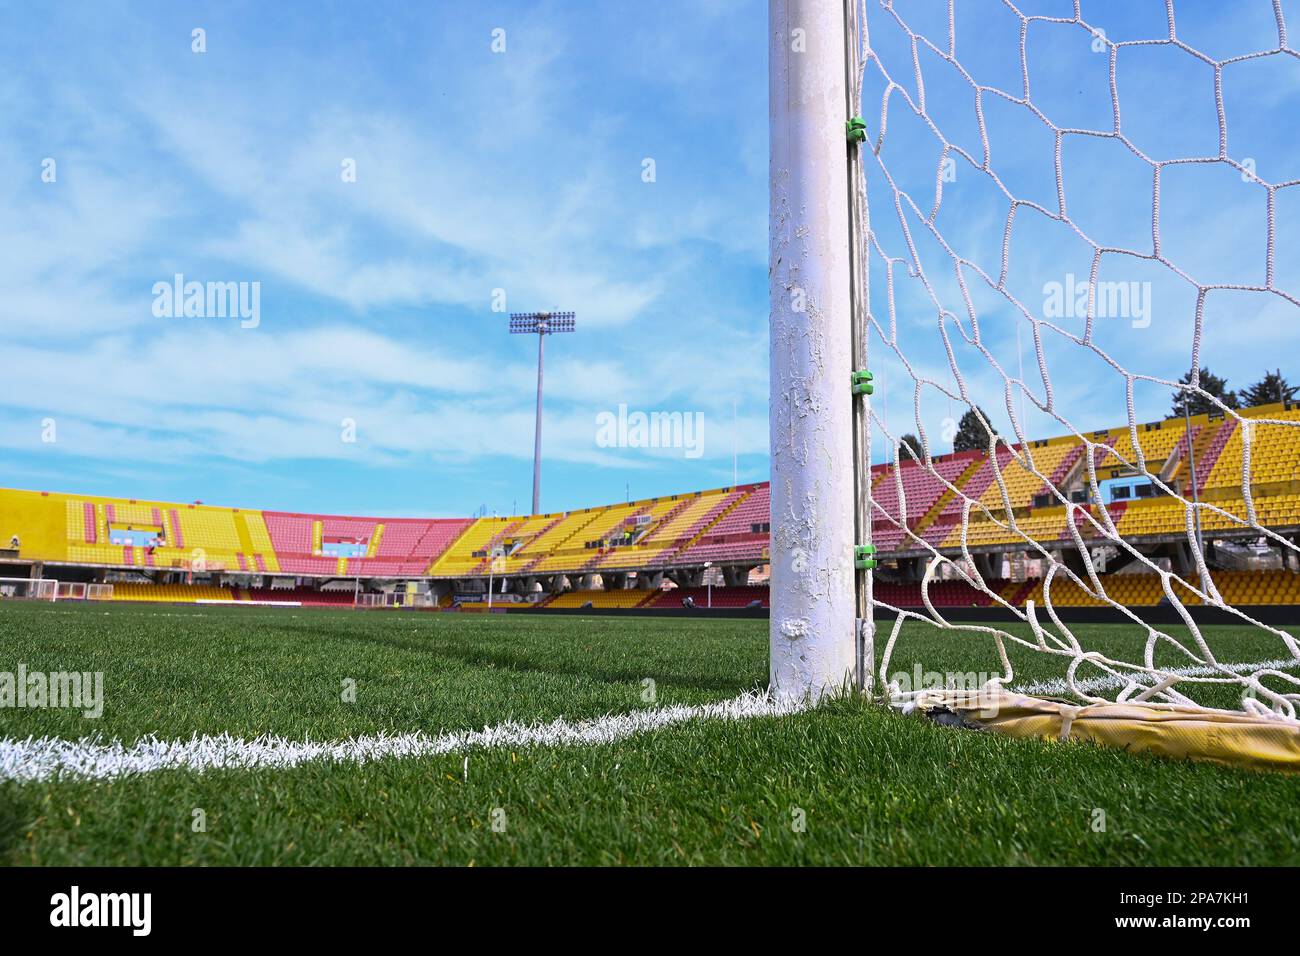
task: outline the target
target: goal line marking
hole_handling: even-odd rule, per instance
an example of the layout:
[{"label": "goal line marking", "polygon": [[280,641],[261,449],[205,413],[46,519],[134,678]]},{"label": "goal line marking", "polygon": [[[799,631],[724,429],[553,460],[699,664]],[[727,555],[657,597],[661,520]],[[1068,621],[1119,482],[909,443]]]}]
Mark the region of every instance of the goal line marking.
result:
[{"label": "goal line marking", "polygon": [[[806,709],[806,703],[750,693],[716,703],[650,708],[585,720],[558,719],[541,725],[509,722],[475,731],[463,731],[430,736],[423,733],[367,735],[334,742],[297,741],[273,734],[245,740],[225,734],[170,741],[149,737],[128,745],[88,737],[73,741],[50,737],[0,740],[0,780],[30,783],[62,779],[105,780],[169,770],[203,771],[222,769],[289,769],[312,761],[359,764],[383,759],[418,758],[477,750],[547,746],[592,746],[617,742],[631,736],[697,720],[738,720],[795,714]],[[1071,691],[1063,679],[1015,686],[1011,690],[1031,696],[1065,696]],[[1222,665],[1234,673],[1297,667],[1296,660],[1274,660]],[[1110,675],[1076,682],[1086,692],[1122,687],[1127,682]],[[1219,671],[1206,665],[1165,671],[1182,676],[1210,676]]]},{"label": "goal line marking", "polygon": [[50,737],[0,740],[0,781],[37,782],[59,779],[101,780],[178,769],[200,772],[216,769],[287,769],[312,761],[359,764],[387,758],[418,758],[473,750],[543,746],[589,746],[616,742],[630,736],[696,720],[745,720],[757,717],[790,715],[806,708],[799,701],[780,701],[761,694],[745,694],[729,700],[701,705],[677,705],[639,710],[582,721],[559,720],[531,725],[509,722],[483,729],[430,736],[423,733],[368,735],[335,742],[294,741],[274,734],[247,740],[225,734],[173,741],[144,738],[130,745],[90,738],[73,741]]}]

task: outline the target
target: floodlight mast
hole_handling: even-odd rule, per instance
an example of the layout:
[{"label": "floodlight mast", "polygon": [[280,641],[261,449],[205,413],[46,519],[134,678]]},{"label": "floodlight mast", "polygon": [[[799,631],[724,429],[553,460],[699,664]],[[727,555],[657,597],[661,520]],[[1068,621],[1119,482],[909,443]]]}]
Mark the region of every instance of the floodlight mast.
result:
[{"label": "floodlight mast", "polygon": [[510,334],[536,334],[538,338],[538,363],[534,455],[532,514],[540,514],[540,475],[544,364],[544,341],[546,335],[576,331],[575,312],[534,312],[530,313],[511,313],[509,327]]}]

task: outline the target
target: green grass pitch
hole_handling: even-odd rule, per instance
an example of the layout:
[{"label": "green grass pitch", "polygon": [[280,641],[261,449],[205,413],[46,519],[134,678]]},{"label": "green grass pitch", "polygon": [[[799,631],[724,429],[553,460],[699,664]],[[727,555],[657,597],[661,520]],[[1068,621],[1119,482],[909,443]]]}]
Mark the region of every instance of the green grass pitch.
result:
[{"label": "green grass pitch", "polygon": [[[1300,778],[1163,760],[1081,745],[1025,741],[944,727],[844,699],[795,716],[687,723],[602,745],[495,749],[358,764],[308,763],[289,769],[162,771],[111,780],[0,781],[0,864],[886,864],[1261,865],[1300,864]],[[514,721],[579,720],[655,706],[722,701],[767,683],[766,620],[454,614],[14,603],[0,607],[0,671],[103,671],[104,716],[91,721],[70,710],[0,708],[0,738],[188,739],[197,734],[326,741],[383,733],[443,733]],[[997,671],[992,643],[979,635],[908,625],[890,670]],[[1215,627],[1205,633],[1220,659],[1247,662],[1284,656],[1279,640],[1246,629]],[[1131,630],[1078,626],[1084,646],[1136,655],[1142,641]],[[1016,653],[1017,682],[1058,678],[1062,665],[1032,653]],[[1232,695],[1208,693],[1206,703],[1231,704]],[[344,681],[355,681],[355,702],[344,701]],[[207,828],[194,832],[195,810],[202,810]],[[648,681],[654,681],[655,704],[644,701]]]}]

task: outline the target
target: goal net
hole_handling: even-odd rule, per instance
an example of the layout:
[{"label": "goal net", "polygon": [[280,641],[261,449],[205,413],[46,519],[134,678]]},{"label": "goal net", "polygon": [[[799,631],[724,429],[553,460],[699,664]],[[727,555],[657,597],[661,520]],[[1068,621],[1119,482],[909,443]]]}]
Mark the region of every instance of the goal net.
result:
[{"label": "goal net", "polygon": [[[1237,396],[1220,379],[1240,388],[1300,353],[1300,172],[1293,134],[1300,54],[1289,46],[1283,0],[1228,4],[933,0],[849,2],[862,84],[850,94],[861,122],[854,243],[863,282],[858,308],[875,389],[868,414],[870,540],[879,558],[868,587],[877,619],[870,671],[899,697],[898,665],[940,632],[947,658],[992,660],[991,687],[1029,687],[1087,702],[1132,701],[1241,710],[1294,719],[1300,698],[1300,648],[1285,628],[1258,611],[1260,575],[1227,571],[1220,553],[1250,546],[1274,563],[1270,587],[1287,588],[1300,559],[1300,412],[1285,389]],[[1061,611],[1094,607],[1106,631]],[[959,624],[951,607],[990,609]],[[918,588],[923,610],[903,599]]]},{"label": "goal net", "polygon": [[59,582],[52,579],[11,578],[0,578],[0,599],[22,599],[56,601],[59,596]]},{"label": "goal net", "polygon": [[370,593],[362,592],[357,594],[355,602],[356,606],[368,608],[419,608],[431,606],[432,602],[431,595],[426,591],[415,590],[406,588],[397,588],[391,591]]}]

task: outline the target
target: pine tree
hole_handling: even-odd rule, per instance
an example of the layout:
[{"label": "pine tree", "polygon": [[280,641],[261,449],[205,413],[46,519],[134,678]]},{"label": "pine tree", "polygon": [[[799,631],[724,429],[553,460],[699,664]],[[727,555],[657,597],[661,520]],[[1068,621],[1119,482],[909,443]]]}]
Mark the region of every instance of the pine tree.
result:
[{"label": "pine tree", "polygon": [[1241,397],[1242,403],[1247,407],[1286,402],[1295,400],[1300,388],[1290,385],[1278,370],[1267,372],[1260,381],[1243,390]]},{"label": "pine tree", "polygon": [[998,435],[996,429],[992,426],[990,417],[978,406],[974,406],[963,415],[958,425],[958,429],[953,441],[954,452],[959,452],[975,450],[984,451],[988,448],[990,437]]},{"label": "pine tree", "polygon": [[922,445],[918,437],[910,432],[902,436],[899,440],[899,460],[902,461],[908,457],[908,447],[914,453],[916,460],[923,460],[924,456]]},{"label": "pine tree", "polygon": [[[1226,380],[1211,373],[1208,368],[1201,368],[1198,386],[1201,391],[1187,391],[1180,389],[1173,392],[1173,417],[1183,417],[1185,405],[1189,414],[1196,415],[1219,411],[1219,406],[1210,400],[1205,393],[1216,398],[1226,407],[1236,409],[1240,407],[1240,402],[1236,392],[1228,390]],[[1189,370],[1179,381],[1185,385],[1191,383],[1192,374]]]}]

